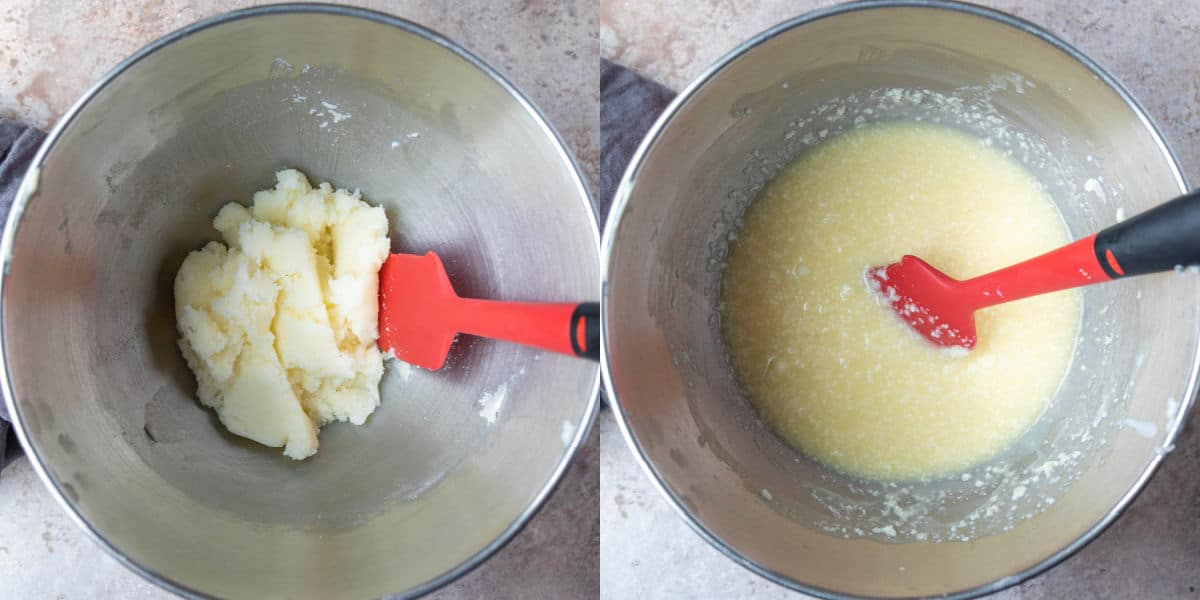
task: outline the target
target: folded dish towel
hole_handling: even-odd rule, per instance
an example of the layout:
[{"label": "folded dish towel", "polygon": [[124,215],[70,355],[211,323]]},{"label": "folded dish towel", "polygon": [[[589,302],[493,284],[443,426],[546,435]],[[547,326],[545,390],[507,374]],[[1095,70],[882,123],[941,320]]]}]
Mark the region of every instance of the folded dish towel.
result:
[{"label": "folded dish towel", "polygon": [[[0,226],[6,219],[22,177],[45,137],[41,131],[10,119],[0,118],[0,220]],[[9,430],[9,416],[5,405],[0,401],[0,469],[21,453],[21,449]]]},{"label": "folded dish towel", "polygon": [[631,70],[606,60],[601,60],[601,91],[600,122],[601,150],[601,188],[598,201],[602,226],[607,215],[613,196],[628,163],[647,132],[675,95],[671,90],[638,75]]}]

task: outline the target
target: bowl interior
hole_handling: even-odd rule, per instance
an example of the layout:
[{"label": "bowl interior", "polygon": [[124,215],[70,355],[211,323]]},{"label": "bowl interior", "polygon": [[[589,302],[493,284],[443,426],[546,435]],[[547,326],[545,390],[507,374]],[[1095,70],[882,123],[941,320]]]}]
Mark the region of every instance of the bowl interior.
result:
[{"label": "bowl interior", "polygon": [[388,363],[380,409],[361,427],[335,423],[322,430],[320,453],[303,463],[229,434],[195,399],[195,382],[177,351],[172,292],[174,275],[185,254],[218,237],[209,222],[226,201],[249,202],[252,192],[272,186],[276,169],[295,167],[317,181],[360,190],[367,201],[386,207],[394,251],[438,250],[460,295],[513,300],[580,301],[598,297],[597,232],[587,194],[567,152],[528,104],[482,67],[443,40],[397,20],[352,10],[310,8],[297,10],[262,9],[178,35],[125,67],[75,113],[45,158],[32,196],[11,239],[11,258],[3,290],[3,340],[14,404],[33,452],[67,503],[105,542],[142,568],[180,587],[216,596],[369,597],[419,589],[498,544],[550,489],[592,418],[598,374],[595,364],[500,343],[467,338],[458,341],[444,370],[429,372]]},{"label": "bowl interior", "polygon": [[1191,399],[1197,347],[1197,280],[1193,273],[1150,276],[1088,289],[1072,364],[1049,410],[1015,447],[963,476],[906,484],[854,480],[815,465],[788,448],[761,423],[734,380],[719,330],[718,300],[728,241],[746,207],[776,171],[806,149],[849,128],[895,120],[936,121],[983,137],[1021,162],[1045,185],[1073,236],[1086,235],[1177,195],[1185,189],[1174,161],[1144,116],[1108,83],[1076,58],[1033,32],[969,7],[891,6],[839,10],[759,38],[686,96],[621,189],[604,245],[608,253],[606,333],[610,381],[627,434],[672,497],[710,541],[784,583],[814,591],[885,596],[949,594],[1013,580],[1070,547],[1114,513],[1168,450]]}]

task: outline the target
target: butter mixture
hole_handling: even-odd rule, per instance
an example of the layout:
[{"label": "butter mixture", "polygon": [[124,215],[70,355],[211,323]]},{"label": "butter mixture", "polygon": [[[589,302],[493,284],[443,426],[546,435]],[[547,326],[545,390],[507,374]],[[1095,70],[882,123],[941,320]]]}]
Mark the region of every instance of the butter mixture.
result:
[{"label": "butter mixture", "polygon": [[921,338],[872,295],[864,280],[865,269],[894,262],[905,254],[916,254],[956,279],[968,278],[1040,254],[1070,241],[1065,225],[1038,183],[1020,165],[968,133],[929,124],[899,123],[859,128],[814,148],[782,171],[748,209],[732,247],[723,282],[723,331],[737,377],[765,421],[790,445],[825,465],[855,476],[879,479],[920,479],[952,474],[988,459],[1012,444],[1041,414],[1056,391],[1070,360],[1080,312],[1078,291],[1065,291],[992,307],[977,313],[978,346],[968,353],[946,351]]},{"label": "butter mixture", "polygon": [[383,209],[367,205],[358,195],[323,183],[315,190],[300,171],[279,171],[275,188],[255,193],[251,209],[233,202],[221,208],[213,223],[226,243],[211,242],[185,259],[175,279],[176,314],[182,353],[197,377],[199,401],[214,409],[228,431],[268,446],[283,447],[286,456],[302,460],[318,451],[317,428],[332,421],[348,421],[360,426],[379,404],[379,384],[384,367],[377,345],[378,272],[389,251],[388,224]]}]

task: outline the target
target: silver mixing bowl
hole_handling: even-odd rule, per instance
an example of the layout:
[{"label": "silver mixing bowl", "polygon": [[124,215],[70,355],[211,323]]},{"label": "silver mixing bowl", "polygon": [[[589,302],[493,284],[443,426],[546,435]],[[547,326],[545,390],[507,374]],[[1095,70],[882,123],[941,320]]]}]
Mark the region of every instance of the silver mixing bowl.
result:
[{"label": "silver mixing bowl", "polygon": [[1186,191],[1179,167],[1145,112],[1109,75],[1069,46],[1029,23],[977,6],[927,2],[863,2],[816,12],[770,29],[732,51],[683,91],[647,135],[619,186],[601,248],[605,265],[604,376],[622,433],[654,482],[700,535],[741,565],[784,585],[820,596],[971,596],[1011,585],[1051,567],[1093,538],[1130,503],[1171,448],[1197,391],[1198,281],[1194,273],[1155,275],[1087,289],[1073,362],[1050,408],[1023,440],[997,458],[956,477],[904,484],[855,480],[824,469],[787,448],[759,421],[734,379],[719,330],[718,304],[725,253],[742,211],[777,170],[807,148],[848,128],[883,121],[920,119],[969,130],[1021,161],[1043,182],[1074,236],[1082,236]]},{"label": "silver mixing bowl", "polygon": [[[543,116],[517,89],[473,55],[432,31],[388,15],[334,6],[298,5],[250,9],[201,22],[161,39],[118,66],[75,105],[51,134],[24,183],[3,236],[3,387],[18,432],[41,478],[83,528],[117,559],[162,586],[183,594],[226,597],[355,598],[428,591],[468,571],[510,539],[549,494],[594,420],[599,377],[597,364],[489,341],[462,338],[439,373],[388,367],[381,406],[363,427],[333,424],[322,431],[319,454],[302,463],[227,433],[195,399],[195,382],[177,350],[171,283],[184,255],[218,236],[209,223],[223,202],[249,202],[252,192],[274,185],[273,171],[294,166],[317,180],[357,189],[388,212],[394,251],[438,250],[463,295],[513,300],[582,301],[599,297],[598,232],[588,193],[572,158]],[[500,416],[491,423],[480,402],[502,400]]]}]

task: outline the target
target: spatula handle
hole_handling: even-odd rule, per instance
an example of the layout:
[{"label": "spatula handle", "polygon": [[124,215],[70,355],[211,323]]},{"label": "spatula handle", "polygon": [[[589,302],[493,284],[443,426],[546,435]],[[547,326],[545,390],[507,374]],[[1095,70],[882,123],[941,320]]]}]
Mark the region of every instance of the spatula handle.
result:
[{"label": "spatula handle", "polygon": [[508,341],[599,361],[600,312],[598,303],[561,304],[504,302],[461,298],[455,322],[460,323],[462,333]]},{"label": "spatula handle", "polygon": [[973,308],[981,308],[1040,294],[1098,283],[1118,278],[1164,271],[1200,264],[1200,189],[1174,199],[1073,243],[1015,265],[962,282],[961,287]]},{"label": "spatula handle", "polygon": [[1200,265],[1200,189],[1174,199],[1110,227],[1097,234],[1094,245],[1095,258],[1110,278],[1116,278],[1165,271],[1181,266]]},{"label": "spatula handle", "polygon": [[596,361],[600,361],[600,304],[595,302],[578,304],[573,312],[570,327],[570,334],[573,348],[575,355]]}]

